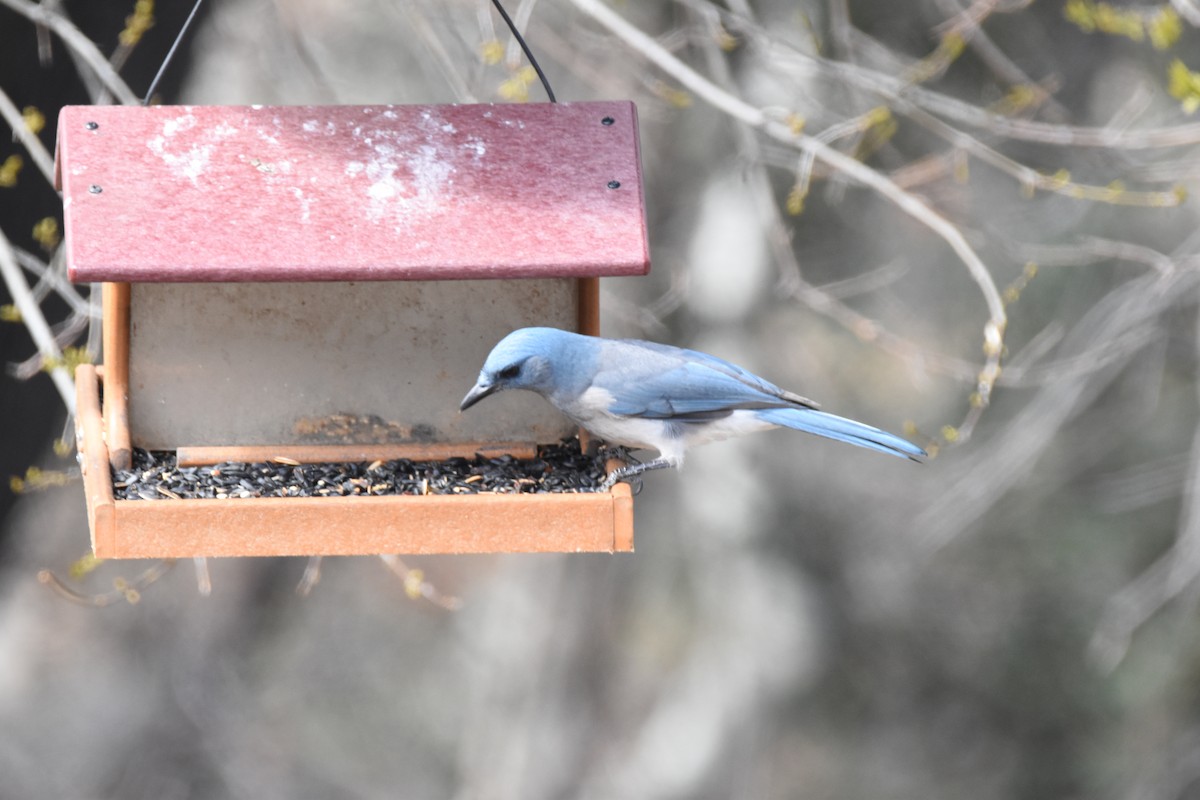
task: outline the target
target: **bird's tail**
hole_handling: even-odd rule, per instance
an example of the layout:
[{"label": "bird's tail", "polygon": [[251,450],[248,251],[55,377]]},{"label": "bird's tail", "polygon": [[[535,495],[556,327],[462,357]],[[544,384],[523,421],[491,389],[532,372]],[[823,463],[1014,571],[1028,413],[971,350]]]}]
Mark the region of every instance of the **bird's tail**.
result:
[{"label": "bird's tail", "polygon": [[815,409],[797,408],[773,408],[759,411],[757,416],[770,423],[821,436],[884,453],[917,460],[927,455],[924,450],[900,437],[877,428]]}]

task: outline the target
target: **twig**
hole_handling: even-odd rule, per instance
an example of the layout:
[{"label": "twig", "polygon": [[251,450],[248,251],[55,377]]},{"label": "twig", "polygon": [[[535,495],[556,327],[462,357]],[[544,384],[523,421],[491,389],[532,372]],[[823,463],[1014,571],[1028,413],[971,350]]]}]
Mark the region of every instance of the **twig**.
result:
[{"label": "twig", "polygon": [[308,596],[319,582],[321,576],[322,556],[311,556],[308,560],[301,578],[295,589],[296,593],[301,596]]},{"label": "twig", "polygon": [[201,557],[195,557],[193,561],[197,582],[197,589],[199,594],[204,597],[211,596],[212,585],[207,558]]},{"label": "twig", "polygon": [[28,128],[22,115],[8,95],[0,87],[0,114],[9,125],[17,139],[21,142],[48,183],[53,187],[55,183],[54,159],[42,144],[36,135]]},{"label": "twig", "polygon": [[[552,89],[548,79],[538,61],[522,35],[517,24],[511,19],[500,0],[492,0],[493,5],[508,27],[513,37],[519,45],[530,65],[534,70],[539,79],[550,103],[557,103],[555,94]],[[532,0],[526,0],[525,6],[532,10]]]},{"label": "twig", "polygon": [[59,270],[47,264],[30,252],[14,246],[13,250],[20,266],[38,276],[40,283],[45,283],[59,295],[71,308],[75,313],[82,314],[94,319],[101,319],[101,311],[99,305],[91,302],[80,295],[75,286],[65,279]]},{"label": "twig", "polygon": [[[39,63],[44,69],[53,65],[53,55],[52,38],[48,29],[43,25],[35,25]],[[42,4],[55,11],[59,9],[62,0],[42,0]]]},{"label": "twig", "polygon": [[[850,21],[850,15],[848,0],[831,0],[828,10],[833,52],[839,57],[849,59],[853,53],[853,40],[850,34],[853,27]],[[759,27],[746,17],[739,16],[740,20],[753,23],[757,29]]]},{"label": "twig", "polygon": [[[51,327],[55,344],[60,348],[65,348],[73,344],[88,326],[91,318],[82,314],[72,312],[65,320]],[[16,362],[10,365],[10,373],[19,380],[28,380],[45,368],[46,362],[40,352],[20,362]],[[89,358],[94,360],[98,350],[88,350]]]},{"label": "twig", "polygon": [[872,270],[823,285],[822,290],[831,297],[839,300],[859,295],[875,292],[898,281],[909,272],[909,267],[902,259],[894,259]]},{"label": "twig", "polygon": [[[0,273],[26,328],[43,359],[55,363],[60,362],[62,354],[40,307],[34,298],[19,266],[9,240],[0,229]],[[72,416],[75,411],[75,389],[73,380],[64,367],[55,365],[50,371],[50,376],[68,411]]]},{"label": "twig", "polygon": [[[1132,130],[1115,130],[1110,127],[1091,127],[1013,118],[920,86],[913,85],[896,76],[850,63],[825,58],[805,52],[744,17],[726,13],[731,22],[770,43],[776,55],[785,53],[792,58],[790,79],[795,80],[800,70],[860,88],[890,101],[902,98],[935,114],[1001,137],[1066,147],[1120,148],[1134,150],[1176,147],[1200,142],[1200,123]],[[596,5],[598,0],[575,0],[576,4]]]},{"label": "twig", "polygon": [[422,570],[408,567],[398,556],[391,554],[382,554],[378,556],[388,569],[400,578],[403,583],[405,591],[409,598],[414,600],[422,598],[447,610],[458,610],[463,606],[460,598],[443,594],[431,583],[426,581]]},{"label": "twig", "polygon": [[1197,5],[1196,0],[1170,0],[1171,6],[1194,27],[1200,27],[1200,6]]},{"label": "twig", "polygon": [[[527,31],[537,0],[521,0],[512,16],[512,22],[518,30]],[[510,69],[515,69],[519,67],[522,53],[522,48],[514,36],[510,40],[505,53],[505,62]]]},{"label": "twig", "polygon": [[1080,242],[1080,247],[1087,252],[1102,258],[1112,258],[1146,265],[1163,275],[1168,275],[1176,269],[1175,261],[1165,254],[1150,247],[1133,243],[1094,237],[1087,237]]},{"label": "twig", "polygon": [[987,226],[985,230],[996,235],[996,244],[1015,260],[1036,263],[1041,267],[1087,266],[1109,258],[1117,258],[1148,266],[1161,273],[1172,272],[1182,267],[1174,258],[1147,246],[1090,236],[1080,238],[1068,245],[1021,242],[1013,239],[1012,235],[1005,235]]},{"label": "twig", "polygon": [[[425,47],[432,60],[440,69],[442,75],[449,87],[450,94],[458,103],[478,103],[478,99],[468,86],[467,82],[460,73],[462,66],[461,60],[453,58],[447,50],[441,38],[433,29],[426,14],[413,4],[405,4],[400,7],[406,9],[406,23],[412,30],[414,35]],[[401,13],[398,8],[395,13]]]},{"label": "twig", "polygon": [[1013,118],[958,100],[923,87],[905,85],[900,79],[853,65],[829,61],[797,54],[813,61],[836,76],[889,98],[905,98],[931,112],[986,131],[991,134],[1007,138],[1066,147],[1120,148],[1130,150],[1168,148],[1200,142],[1200,123],[1133,130],[1117,130]]},{"label": "twig", "polygon": [[[1084,374],[1047,383],[1008,426],[1008,434],[994,442],[990,448],[974,451],[957,471],[954,481],[938,486],[936,494],[915,521],[913,529],[920,532],[918,546],[929,555],[949,543],[990,509],[1016,482],[1028,476],[1029,468],[1054,441],[1053,433],[1089,403],[1120,374],[1122,365],[1133,355],[1131,350],[1124,359],[1110,361],[1105,367]],[[1177,304],[1191,301],[1200,282],[1200,272],[1180,269],[1166,275],[1151,272],[1122,284],[1093,306],[1065,340],[1062,349],[1077,359],[1087,353],[1098,353]]]},{"label": "twig", "polygon": [[1171,499],[1180,495],[1187,482],[1190,469],[1190,454],[1176,453],[1124,467],[1100,477],[1092,492],[1092,501],[1099,510],[1106,514],[1123,514]]},{"label": "twig", "polygon": [[[635,303],[605,288],[601,289],[601,306],[605,309],[605,313],[615,319],[632,324],[642,333],[657,336],[665,335],[669,330],[663,319],[676,310],[685,302],[688,282],[688,276],[686,270],[668,265],[669,285],[663,293],[653,300]],[[662,272],[662,263],[657,263],[656,270]]]},{"label": "twig", "polygon": [[[1089,646],[1089,651],[1102,669],[1112,670],[1124,659],[1136,630],[1168,603],[1194,584],[1200,576],[1200,426],[1193,435],[1184,502],[1176,541],[1166,553],[1108,601],[1101,620]],[[1200,345],[1200,323],[1197,327],[1197,344]]]},{"label": "twig", "polygon": [[1046,175],[1005,155],[921,109],[900,99],[896,102],[899,110],[951,144],[1012,177],[1031,192],[1037,190],[1052,192],[1076,199],[1147,207],[1171,207],[1181,205],[1185,196],[1179,191],[1148,191],[1128,190],[1121,186],[1104,187],[1077,183],[1064,176]]},{"label": "twig", "polygon": [[938,5],[954,15],[936,27],[938,31],[944,33],[951,32],[966,36],[979,36],[979,27],[986,18],[994,13],[1012,13],[1023,9],[1030,5],[1033,0],[1019,0],[1007,4],[1002,0],[976,0],[968,7],[964,9],[958,4],[958,0],[938,0]]},{"label": "twig", "polygon": [[122,600],[132,605],[140,602],[142,590],[157,581],[174,566],[174,560],[168,559],[156,563],[146,569],[130,582],[120,578],[115,581],[116,587],[110,592],[94,594],[84,594],[69,586],[49,570],[40,570],[37,575],[37,580],[65,599],[81,605],[99,608],[107,607]]},{"label": "twig", "polygon": [[[572,0],[576,7],[602,25],[628,46],[658,66],[710,105],[751,127],[762,131],[772,138],[812,153],[814,157],[851,179],[878,192],[903,211],[939,235],[958,256],[979,288],[988,309],[989,319],[984,328],[985,361],[978,375],[979,408],[986,406],[999,373],[1006,319],[1005,309],[999,292],[988,270],[958,229],[915,196],[905,191],[879,172],[827,145],[814,137],[798,133],[786,122],[770,119],[765,112],[723,90],[675,57],[652,38],[628,22],[599,0]],[[963,435],[969,435],[971,425],[967,425]]]},{"label": "twig", "polygon": [[1025,348],[1031,352],[1027,358],[1024,349],[1006,363],[1002,377],[998,384],[1006,388],[1025,388],[1081,378],[1104,369],[1113,364],[1127,359],[1163,336],[1162,332],[1157,326],[1149,323],[1133,327],[1128,331],[1101,342],[1078,354],[1040,363],[1034,363],[1041,353],[1053,343],[1058,330],[1056,326],[1049,329],[1047,335],[1050,339],[1045,342],[1033,341]]},{"label": "twig", "polygon": [[58,35],[73,51],[79,55],[108,90],[125,105],[137,105],[140,101],[109,63],[93,42],[89,39],[72,23],[63,16],[29,0],[0,0],[0,4],[7,7],[38,25],[43,25]]}]

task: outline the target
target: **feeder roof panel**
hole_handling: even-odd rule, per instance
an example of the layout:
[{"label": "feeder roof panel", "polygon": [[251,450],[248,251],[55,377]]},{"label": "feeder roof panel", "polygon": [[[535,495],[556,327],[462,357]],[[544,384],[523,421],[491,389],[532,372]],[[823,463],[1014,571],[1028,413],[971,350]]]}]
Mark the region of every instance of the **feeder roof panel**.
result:
[{"label": "feeder roof panel", "polygon": [[640,275],[649,267],[636,112],[632,102],[581,102],[553,104],[390,106],[158,106],[154,107],[72,106],[61,110],[56,167],[63,195],[68,269],[74,281],[174,282],[417,280]]}]

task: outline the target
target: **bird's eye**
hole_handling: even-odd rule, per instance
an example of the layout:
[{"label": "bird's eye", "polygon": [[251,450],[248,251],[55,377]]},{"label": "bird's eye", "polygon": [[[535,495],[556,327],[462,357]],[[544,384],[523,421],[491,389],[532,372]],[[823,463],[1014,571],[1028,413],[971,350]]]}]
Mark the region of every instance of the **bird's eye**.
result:
[{"label": "bird's eye", "polygon": [[516,377],[520,371],[520,365],[516,364],[512,364],[504,368],[497,374],[500,379],[505,380]]}]

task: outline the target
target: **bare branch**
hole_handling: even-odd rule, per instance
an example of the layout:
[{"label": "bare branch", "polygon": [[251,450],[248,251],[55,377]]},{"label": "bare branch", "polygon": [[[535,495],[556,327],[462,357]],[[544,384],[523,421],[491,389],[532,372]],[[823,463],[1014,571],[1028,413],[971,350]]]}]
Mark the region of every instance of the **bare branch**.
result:
[{"label": "bare branch", "polygon": [[65,599],[80,605],[102,608],[124,600],[131,605],[140,602],[142,591],[165,575],[176,564],[172,558],[155,563],[141,572],[131,582],[120,578],[114,581],[115,588],[108,592],[93,594],[82,593],[70,587],[50,570],[40,570],[37,575],[37,580]]},{"label": "bare branch", "polygon": [[[729,14],[730,23],[751,31],[764,41],[770,42],[774,52],[791,60],[786,66],[792,79],[805,73],[826,78],[870,92],[890,103],[907,101],[929,112],[965,125],[985,130],[991,135],[1012,139],[1068,147],[1121,148],[1131,150],[1167,148],[1200,143],[1200,122],[1172,126],[1127,130],[1104,127],[1092,127],[1014,118],[911,83],[900,77],[846,62],[836,61],[802,51],[746,18]],[[577,5],[597,5],[599,0],[575,0]]]},{"label": "bare branch", "polygon": [[422,598],[431,603],[447,610],[458,610],[463,606],[460,598],[441,593],[434,584],[426,580],[423,570],[408,567],[399,557],[393,554],[382,554],[378,556],[386,567],[402,581],[406,593],[410,599],[416,600]]},{"label": "bare branch", "polygon": [[[573,0],[576,7],[605,27],[628,46],[658,66],[710,105],[745,124],[806,152],[858,183],[874,190],[940,236],[960,258],[980,290],[988,309],[989,319],[984,328],[985,361],[978,375],[979,408],[985,407],[999,375],[1006,316],[1003,302],[990,272],[957,228],[915,196],[904,190],[882,174],[814,137],[798,133],[786,122],[771,119],[765,112],[726,92],[682,62],[653,39],[631,24],[599,0]],[[971,430],[967,425],[964,438]]]},{"label": "bare branch", "polygon": [[77,27],[62,15],[29,0],[0,0],[0,5],[4,5],[38,25],[45,26],[61,37],[71,50],[80,56],[109,91],[125,105],[138,105],[140,101],[92,41],[79,31]]},{"label": "bare branch", "polygon": [[13,251],[20,266],[38,276],[40,284],[46,284],[69,305],[73,312],[95,319],[101,319],[101,311],[99,305],[91,302],[80,295],[76,287],[63,277],[60,270],[45,263],[31,253],[20,248],[12,247]]},{"label": "bare branch", "polygon": [[20,111],[11,100],[7,93],[0,87],[0,113],[11,128],[15,137],[21,142],[49,184],[53,187],[55,183],[54,159],[42,144],[38,137],[28,128]]},{"label": "bare branch", "polygon": [[1200,6],[1197,5],[1196,0],[1170,0],[1171,6],[1185,19],[1194,27],[1200,27]]},{"label": "bare branch", "polygon": [[[42,358],[53,363],[60,361],[62,354],[39,305],[33,295],[17,262],[15,253],[4,233],[0,229],[0,273],[11,297]],[[73,415],[75,410],[75,389],[73,379],[63,366],[54,366],[50,371],[50,376],[69,413]]]},{"label": "bare branch", "polygon": [[[942,484],[915,523],[914,530],[920,531],[918,545],[929,554],[946,545],[979,519],[1023,477],[1054,440],[1053,434],[1089,403],[1114,379],[1133,353],[1128,353],[1125,359],[1110,362],[1107,366],[1046,384],[1008,426],[1009,433],[987,450],[974,452],[970,461],[960,466],[957,479],[948,486]],[[1200,283],[1200,274],[1193,270],[1180,270],[1164,275],[1154,272],[1126,282],[1092,307],[1060,348],[1073,357],[1104,348],[1178,304],[1190,301]]]},{"label": "bare branch", "polygon": [[[1091,654],[1103,669],[1113,669],[1124,659],[1136,630],[1167,604],[1187,589],[1194,587],[1200,575],[1200,426],[1193,434],[1184,501],[1176,540],[1172,547],[1152,565],[1110,599],[1106,605],[1102,619],[1089,646]],[[1200,345],[1200,324],[1197,328],[1197,344]]]}]

